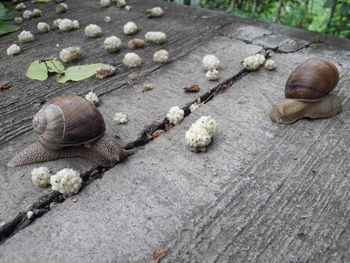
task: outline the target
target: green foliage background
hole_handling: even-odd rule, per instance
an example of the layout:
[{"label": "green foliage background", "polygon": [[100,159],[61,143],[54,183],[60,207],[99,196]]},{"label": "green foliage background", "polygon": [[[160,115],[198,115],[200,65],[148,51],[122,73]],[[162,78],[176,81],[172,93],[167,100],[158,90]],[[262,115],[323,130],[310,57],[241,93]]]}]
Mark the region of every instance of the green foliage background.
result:
[{"label": "green foliage background", "polygon": [[[350,0],[269,0],[200,0],[200,6],[225,12],[240,17],[253,17],[264,21],[277,23],[333,35],[345,38],[350,38]],[[178,0],[171,0],[179,3],[184,1]]]}]

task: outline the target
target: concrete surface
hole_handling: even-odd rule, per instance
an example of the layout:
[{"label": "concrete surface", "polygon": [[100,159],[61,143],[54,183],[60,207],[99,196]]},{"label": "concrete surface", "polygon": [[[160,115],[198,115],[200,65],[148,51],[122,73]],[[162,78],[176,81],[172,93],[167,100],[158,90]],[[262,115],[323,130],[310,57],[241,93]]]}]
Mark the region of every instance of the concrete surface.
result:
[{"label": "concrete surface", "polygon": [[[1,198],[0,210],[1,262],[104,262],[151,262],[151,252],[160,247],[168,252],[163,262],[350,262],[349,245],[349,148],[349,65],[350,49],[346,47],[350,42],[326,36],[324,43],[316,44],[311,41],[318,34],[247,19],[242,20],[203,9],[173,5],[159,1],[130,1],[134,11],[130,12],[114,8],[100,9],[97,2],[85,1],[83,7],[78,8],[80,1],[73,1],[67,17],[81,18],[81,29],[68,33],[52,32],[27,45],[24,53],[12,59],[3,56],[0,61],[0,68],[6,68],[4,78],[13,82],[13,88],[2,92],[1,103],[0,132],[2,176],[0,180]],[[176,105],[183,107],[234,77],[237,81],[223,93],[219,94],[168,132],[147,144],[125,162],[111,169],[100,179],[93,180],[77,195],[66,200],[11,237],[6,237],[5,225],[15,225],[18,215],[28,210],[30,206],[52,190],[36,188],[30,181],[30,172],[37,164],[11,169],[4,166],[11,156],[33,140],[29,127],[31,117],[40,107],[40,102],[65,94],[84,94],[93,88],[101,97],[102,103],[100,108],[106,120],[108,133],[119,137],[121,144],[133,144],[146,127],[154,123],[162,124],[169,108]],[[289,126],[274,124],[265,116],[270,107],[263,94],[269,95],[275,102],[283,99],[285,82],[293,68],[298,64],[310,57],[323,57],[335,62],[342,76],[334,93],[340,96],[344,106],[343,112],[331,119],[309,121],[303,120]],[[68,40],[73,44],[82,46],[86,53],[80,63],[102,62],[120,66],[121,70],[116,76],[101,81],[90,79],[80,83],[57,84],[52,81],[36,82],[23,77],[30,61],[57,53]],[[160,47],[152,45],[136,52],[146,59],[143,67],[137,70],[142,77],[139,81],[127,83],[127,76],[131,71],[120,65],[127,48],[116,54],[107,55],[99,47],[107,35],[116,34],[122,38],[124,45],[129,38],[122,35],[122,25],[131,19],[141,26],[141,32],[135,37],[142,37],[149,29],[167,32],[169,42]],[[219,123],[219,133],[206,153],[195,154],[187,150],[184,143],[184,135],[189,126],[202,115],[212,115]],[[278,65],[277,71],[269,72],[262,68],[258,72],[242,72],[241,59],[266,49]],[[208,53],[216,54],[222,62],[220,82],[206,82],[201,66],[201,58]],[[79,158],[44,163],[53,170],[69,167],[85,172],[96,166],[92,163]],[[105,35],[97,40],[87,40],[83,35],[83,27],[92,22],[102,25]],[[152,54],[161,47],[171,52],[172,62],[165,65],[157,65],[152,62]],[[161,5],[168,11],[164,18],[148,20],[144,18],[143,11],[149,7]],[[111,120],[115,111],[127,113],[131,122],[123,126],[112,125]],[[0,38],[0,53],[4,54],[8,45],[15,42],[16,33]],[[55,17],[50,3],[40,6],[44,11],[43,21],[52,21]],[[185,94],[181,88],[196,83],[202,88],[199,94]],[[23,28],[34,28],[39,20],[35,19],[24,23]],[[153,91],[141,92],[144,83],[155,85]],[[109,24],[101,22],[105,14],[111,15],[113,22]],[[97,11],[93,18],[85,15],[93,8]],[[55,44],[61,40],[59,49]]]}]

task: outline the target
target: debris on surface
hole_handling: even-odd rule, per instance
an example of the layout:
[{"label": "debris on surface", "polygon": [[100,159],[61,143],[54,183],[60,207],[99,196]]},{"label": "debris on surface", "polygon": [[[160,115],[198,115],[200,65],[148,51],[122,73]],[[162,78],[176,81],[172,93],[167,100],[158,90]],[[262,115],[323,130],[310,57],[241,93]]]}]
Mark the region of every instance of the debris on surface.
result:
[{"label": "debris on surface", "polygon": [[34,215],[33,210],[32,212],[31,210],[27,212],[26,217],[29,219],[33,217]]},{"label": "debris on surface", "polygon": [[202,65],[205,71],[210,71],[219,69],[220,65],[220,61],[216,56],[212,55],[207,55],[203,57],[202,61]]},{"label": "debris on surface", "polygon": [[39,187],[47,187],[50,183],[50,178],[52,175],[51,171],[46,167],[43,166],[43,167],[36,168],[32,170],[31,175],[32,175],[31,179],[33,183]]},{"label": "debris on surface", "polygon": [[19,45],[13,44],[8,48],[7,49],[7,55],[10,56],[14,56],[20,53],[21,51],[20,47],[18,46]]},{"label": "debris on surface", "polygon": [[190,111],[193,112],[202,106],[202,104],[200,103],[193,103],[190,107]]},{"label": "debris on surface", "polygon": [[96,74],[96,78],[101,79],[103,79],[107,77],[115,74],[116,72],[116,68],[114,66],[106,64],[105,64],[98,68]]},{"label": "debris on surface", "polygon": [[200,91],[200,87],[196,84],[191,84],[193,85],[187,86],[183,88],[185,92],[198,92]]},{"label": "debris on surface", "polygon": [[151,32],[153,31],[145,33],[145,37],[146,41],[152,42],[156,44],[161,44],[166,42],[167,41],[166,34],[162,32]]},{"label": "debris on surface", "polygon": [[252,56],[246,57],[242,62],[242,66],[243,64],[244,68],[250,71],[254,71],[258,69],[265,61],[265,57],[264,56],[260,54],[257,54]]},{"label": "debris on surface", "polygon": [[145,84],[143,87],[143,91],[149,91],[154,89],[154,86],[150,84]]},{"label": "debris on surface", "polygon": [[163,50],[160,50],[154,53],[153,57],[153,61],[157,63],[167,63],[169,60],[169,55],[168,51],[165,50],[165,49],[161,49]]},{"label": "debris on surface", "polygon": [[161,129],[157,129],[159,130],[154,131],[152,135],[152,139],[154,139],[165,133],[165,131]]},{"label": "debris on surface", "polygon": [[156,7],[146,10],[146,15],[149,19],[150,18],[160,17],[164,15],[164,12],[161,7]]},{"label": "debris on surface", "polygon": [[136,38],[133,39],[128,42],[128,46],[130,49],[134,49],[143,48],[146,44],[144,40]]},{"label": "debris on surface", "polygon": [[141,65],[142,63],[142,59],[135,53],[131,52],[126,54],[125,55],[123,60],[123,64],[128,67],[131,68],[137,67]]},{"label": "debris on surface", "polygon": [[129,74],[128,77],[130,80],[140,80],[141,79],[137,72],[133,72]]},{"label": "debris on surface", "polygon": [[275,70],[276,68],[276,64],[272,59],[268,59],[268,61],[267,59],[264,65],[265,69],[270,70]]},{"label": "debris on surface", "polygon": [[104,22],[108,23],[112,21],[110,20],[112,20],[110,16],[105,16],[104,18]]},{"label": "debris on surface", "polygon": [[88,24],[90,25],[86,26],[85,31],[85,35],[91,38],[95,38],[100,36],[102,35],[102,31],[101,27],[98,26],[94,24]]},{"label": "debris on surface", "polygon": [[153,251],[152,254],[152,261],[155,263],[159,263],[162,259],[166,257],[166,251],[162,249],[157,249]]},{"label": "debris on surface", "polygon": [[125,8],[125,10],[130,11],[132,10],[132,6],[128,5],[126,5]]},{"label": "debris on surface", "polygon": [[169,122],[175,125],[180,123],[184,118],[184,110],[180,109],[178,106],[175,106],[171,107],[167,115],[167,120],[168,118]]},{"label": "debris on surface", "polygon": [[2,81],[4,82],[0,82],[0,91],[1,91],[11,88],[11,84],[10,81]]},{"label": "debris on surface", "polygon": [[118,112],[116,113],[115,114],[115,118],[114,116],[113,122],[116,124],[126,124],[128,122],[127,115],[123,114],[125,113]]}]

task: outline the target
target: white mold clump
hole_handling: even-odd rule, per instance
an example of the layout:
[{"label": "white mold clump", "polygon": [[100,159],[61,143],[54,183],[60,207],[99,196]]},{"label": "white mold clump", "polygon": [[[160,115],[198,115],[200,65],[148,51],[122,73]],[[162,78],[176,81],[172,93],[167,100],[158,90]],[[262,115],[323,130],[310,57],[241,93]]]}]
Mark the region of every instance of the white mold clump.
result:
[{"label": "white mold clump", "polygon": [[181,109],[177,106],[173,106],[175,107],[171,107],[167,115],[167,120],[168,118],[169,122],[175,125],[179,124],[184,118],[184,110]]},{"label": "white mold clump", "polygon": [[36,9],[33,9],[32,13],[32,17],[41,17],[42,15],[42,11],[40,9],[34,8]]},{"label": "white mold clump", "polygon": [[154,7],[154,8],[146,10],[146,14],[148,18],[160,17],[164,15],[164,12],[161,7]]},{"label": "white mold clump", "polygon": [[219,80],[220,78],[220,72],[218,70],[214,69],[214,70],[207,71],[205,77],[206,75],[207,80],[214,81]]},{"label": "white mold clump", "polygon": [[53,28],[59,28],[59,25],[62,20],[63,19],[57,19],[53,21]]},{"label": "white mold clump", "polygon": [[16,8],[16,10],[20,11],[25,9],[27,7],[23,4],[25,3],[21,3],[17,4],[15,8]]},{"label": "white mold clump", "polygon": [[130,68],[132,68],[140,66],[142,64],[142,60],[136,53],[130,52],[125,55],[123,61],[124,65]]},{"label": "white mold clump", "polygon": [[126,35],[130,35],[134,34],[138,31],[138,27],[137,26],[134,22],[130,21],[131,22],[126,23],[123,28],[123,30]]},{"label": "white mold clump", "polygon": [[193,112],[202,106],[202,104],[200,103],[193,103],[190,107],[190,111]]},{"label": "white mold clump", "polygon": [[108,23],[112,21],[110,20],[112,20],[110,16],[105,16],[104,18],[104,22]]},{"label": "white mold clump", "polygon": [[22,31],[18,36],[19,41],[23,43],[30,42],[34,41],[34,35],[29,31]]},{"label": "white mold clump", "polygon": [[91,37],[89,38],[94,38],[98,37],[102,35],[102,31],[101,27],[98,26],[94,24],[89,24],[91,25],[86,26],[85,31],[86,36]]},{"label": "white mold clump", "polygon": [[91,103],[97,106],[100,102],[99,98],[98,97],[95,92],[90,91],[89,93],[85,95],[85,99]]},{"label": "white mold clump", "polygon": [[117,0],[116,2],[116,6],[119,8],[121,8],[125,6],[126,6],[126,1],[124,0]]},{"label": "white mold clump", "polygon": [[61,3],[57,5],[56,8],[56,13],[58,14],[65,13],[68,9],[68,5],[65,3]]},{"label": "white mold clump", "polygon": [[132,6],[128,5],[126,5],[125,8],[125,10],[130,11],[132,10]]},{"label": "white mold clump", "polygon": [[254,71],[258,69],[265,61],[265,57],[264,56],[260,54],[255,54],[257,55],[250,56],[245,58],[242,63],[245,69],[249,70],[250,71]]},{"label": "white mold clump", "polygon": [[168,51],[167,51],[163,49],[164,50],[160,50],[154,53],[153,57],[153,61],[157,63],[167,63],[169,60],[169,55]]},{"label": "white mold clump", "polygon": [[71,195],[77,193],[80,189],[82,185],[82,179],[80,176],[79,172],[76,171],[72,169],[71,169],[66,168],[61,170],[50,178],[50,183],[52,186],[52,190],[58,191],[63,194],[66,194]]},{"label": "white mold clump", "polygon": [[158,44],[165,43],[167,41],[166,34],[162,32],[154,32],[150,31],[145,34],[145,37],[146,41],[152,42]]},{"label": "white mold clump", "polygon": [[207,55],[203,57],[202,61],[202,65],[205,71],[210,71],[219,69],[220,65],[220,61],[216,56],[212,55]]},{"label": "white mold clump", "polygon": [[120,112],[116,112],[118,113],[115,113],[115,118],[114,116],[113,122],[116,124],[126,124],[128,122],[127,115],[124,114]]},{"label": "white mold clump", "polygon": [[23,13],[23,18],[27,19],[31,19],[33,16],[33,12],[29,10],[25,10]]},{"label": "white mold clump", "polygon": [[110,53],[116,52],[121,49],[122,44],[121,40],[118,37],[114,36],[109,36],[111,37],[107,37],[104,42],[103,47],[106,51]]},{"label": "white mold clump", "polygon": [[15,44],[13,44],[8,48],[7,49],[7,55],[9,56],[13,56],[19,54],[21,50],[19,46]]},{"label": "white mold clump", "polygon": [[69,48],[62,49],[59,54],[60,59],[64,62],[70,62],[75,61],[79,59],[81,54],[81,48],[79,47],[67,47]]},{"label": "white mold clump", "polygon": [[218,126],[214,118],[210,116],[202,116],[202,117],[198,119],[195,123],[192,124],[188,131],[186,131],[185,137],[185,141],[186,143],[189,147],[191,151],[197,152],[202,151],[206,151],[206,146],[208,146],[212,141],[213,137],[217,132]]},{"label": "white mold clump", "polygon": [[276,64],[273,60],[269,59],[267,60],[266,61],[264,65],[265,69],[270,70],[275,70],[276,68]]},{"label": "white mold clump", "polygon": [[27,212],[26,217],[29,219],[33,217],[34,216],[34,212],[30,210],[30,211]]},{"label": "white mold clump", "polygon": [[79,21],[77,20],[73,20],[65,18],[66,19],[58,19],[54,21],[54,28],[56,23],[57,24],[58,22],[58,28],[62,31],[69,31],[71,30],[80,28]]},{"label": "white mold clump", "polygon": [[43,32],[45,33],[50,31],[50,27],[49,24],[48,24],[44,22],[39,22],[37,25],[37,27],[38,31]]},{"label": "white mold clump", "polygon": [[115,74],[117,70],[114,66],[107,64],[103,64],[102,66],[97,69],[96,73],[96,77],[99,79],[103,79],[107,77]]},{"label": "white mold clump", "polygon": [[32,176],[31,179],[34,184],[40,187],[47,187],[50,183],[50,179],[52,175],[52,174],[48,168],[46,167],[38,167],[40,168],[35,168],[31,173]]},{"label": "white mold clump", "polygon": [[111,1],[109,0],[100,0],[100,3],[101,7],[107,7],[111,5]]}]

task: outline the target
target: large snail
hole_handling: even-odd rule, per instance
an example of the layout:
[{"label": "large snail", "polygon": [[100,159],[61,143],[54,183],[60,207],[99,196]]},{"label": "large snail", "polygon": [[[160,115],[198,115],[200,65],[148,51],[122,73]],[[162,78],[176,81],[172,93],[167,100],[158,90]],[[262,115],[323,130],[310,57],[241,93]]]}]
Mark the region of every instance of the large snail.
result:
[{"label": "large snail", "polygon": [[32,123],[34,133],[38,141],[30,145],[10,160],[8,166],[15,166],[77,156],[83,157],[91,160],[105,167],[110,167],[126,158],[129,154],[113,139],[105,134],[105,123],[102,115],[95,106],[83,98],[76,96],[63,96],[54,99],[46,103],[42,108],[34,117]]},{"label": "large snail", "polygon": [[287,99],[273,106],[268,114],[272,121],[284,124],[291,124],[302,118],[309,118],[313,119],[320,118],[326,118],[334,116],[342,110],[342,106],[339,97],[328,93],[336,87],[339,79],[339,73],[336,66],[331,62],[324,59],[309,59],[302,64],[296,67],[287,80],[285,91],[285,96]]}]

